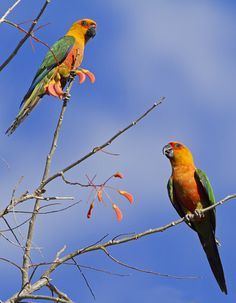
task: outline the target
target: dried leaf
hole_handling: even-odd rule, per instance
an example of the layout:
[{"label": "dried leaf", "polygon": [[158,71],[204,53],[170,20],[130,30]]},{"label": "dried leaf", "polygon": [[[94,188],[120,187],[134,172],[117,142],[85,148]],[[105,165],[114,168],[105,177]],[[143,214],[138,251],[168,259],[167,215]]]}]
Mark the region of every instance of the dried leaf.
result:
[{"label": "dried leaf", "polygon": [[112,206],[116,214],[117,220],[120,221],[122,220],[123,216],[122,212],[121,211],[117,205],[113,203]]},{"label": "dried leaf", "polygon": [[113,175],[116,179],[117,178],[123,179],[124,177],[124,176],[121,172],[117,172]]},{"label": "dried leaf", "polygon": [[118,193],[123,196],[132,204],[134,200],[133,195],[130,193],[126,191],[120,190],[118,190]]},{"label": "dried leaf", "polygon": [[98,201],[101,202],[102,202],[102,190],[98,190],[97,195]]},{"label": "dried leaf", "polygon": [[94,200],[90,205],[87,215],[88,220],[90,218],[91,218],[93,207],[94,209]]}]

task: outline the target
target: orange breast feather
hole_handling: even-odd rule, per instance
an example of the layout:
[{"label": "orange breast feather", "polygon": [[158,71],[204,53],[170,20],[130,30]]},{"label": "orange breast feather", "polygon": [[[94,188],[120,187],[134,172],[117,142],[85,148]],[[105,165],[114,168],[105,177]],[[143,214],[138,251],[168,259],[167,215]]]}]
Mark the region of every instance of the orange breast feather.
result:
[{"label": "orange breast feather", "polygon": [[187,169],[179,168],[180,169],[174,171],[172,176],[173,176],[174,193],[177,201],[186,211],[194,212],[196,208],[199,208],[201,200],[201,197],[199,188],[194,177],[195,169],[195,168],[191,169]]}]

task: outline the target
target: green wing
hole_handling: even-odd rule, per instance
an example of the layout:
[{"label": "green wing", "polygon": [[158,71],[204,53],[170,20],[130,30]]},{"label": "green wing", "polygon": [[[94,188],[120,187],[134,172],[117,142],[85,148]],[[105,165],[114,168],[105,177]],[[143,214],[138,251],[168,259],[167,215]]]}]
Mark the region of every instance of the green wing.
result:
[{"label": "green wing", "polygon": [[180,205],[176,200],[174,196],[173,180],[171,176],[168,182],[167,187],[169,198],[172,204],[176,210],[180,217],[184,217],[186,215]]},{"label": "green wing", "polygon": [[[202,202],[204,208],[208,207],[215,204],[215,198],[213,190],[209,180],[207,176],[202,170],[196,168],[195,177],[197,181],[201,186],[200,188],[202,189],[204,194],[204,198]],[[209,211],[211,223],[214,230],[215,232],[216,222],[215,213],[215,209]]]},{"label": "green wing", "polygon": [[45,57],[35,76],[29,89],[22,102],[21,103],[21,107],[23,103],[24,104],[25,100],[27,100],[39,82],[55,67],[63,62],[72,48],[75,42],[75,38],[71,36],[64,36],[56,42],[55,43],[48,52]]}]

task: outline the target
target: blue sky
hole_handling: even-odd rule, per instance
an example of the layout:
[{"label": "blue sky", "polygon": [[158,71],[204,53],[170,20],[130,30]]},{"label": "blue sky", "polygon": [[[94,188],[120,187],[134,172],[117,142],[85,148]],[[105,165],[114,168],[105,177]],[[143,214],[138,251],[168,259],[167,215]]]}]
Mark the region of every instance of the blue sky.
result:
[{"label": "blue sky", "polygon": [[[113,195],[124,214],[123,222],[117,222],[111,208],[97,205],[91,220],[86,219],[88,191],[78,188],[65,186],[60,181],[50,185],[47,192],[62,195],[72,195],[83,202],[67,212],[39,218],[34,241],[34,247],[42,247],[42,254],[35,250],[33,254],[35,261],[49,260],[66,243],[68,252],[95,242],[108,232],[111,237],[121,233],[138,232],[163,225],[178,218],[168,199],[166,185],[171,172],[168,160],[161,154],[162,147],[169,141],[178,140],[186,144],[193,152],[197,166],[204,170],[210,178],[217,200],[235,192],[235,156],[236,138],[235,115],[236,109],[235,94],[236,65],[235,61],[236,39],[235,15],[236,7],[234,1],[177,1],[145,0],[51,1],[39,24],[51,23],[47,27],[37,32],[38,37],[50,45],[65,33],[74,21],[85,17],[95,19],[98,25],[97,37],[87,45],[83,65],[95,73],[97,82],[92,86],[88,81],[81,86],[75,84],[60,136],[59,143],[51,171],[56,171],[77,159],[105,140],[132,121],[161,96],[166,96],[166,101],[141,123],[118,139],[108,150],[120,154],[119,158],[100,153],[67,174],[68,179],[86,181],[85,174],[92,176],[97,173],[97,180],[102,181],[117,170],[124,172],[125,180],[117,181],[112,185],[130,190],[135,195],[135,202],[132,206]],[[96,302],[163,302],[167,303],[236,302],[235,278],[236,270],[235,259],[234,200],[224,206],[217,209],[217,236],[222,244],[220,250],[229,292],[225,297],[218,288],[196,235],[184,224],[141,240],[110,249],[113,255],[126,263],[143,268],[173,275],[192,275],[202,277],[195,280],[178,280],[141,274],[119,267],[99,251],[81,257],[78,262],[85,265],[91,265],[121,273],[130,273],[129,277],[117,277],[89,271],[84,271],[96,295]],[[0,195],[1,209],[9,200],[13,188],[22,174],[25,178],[18,190],[18,194],[35,188],[40,180],[44,164],[60,109],[60,100],[47,96],[10,138],[3,134],[18,112],[18,107],[31,82],[34,75],[46,52],[45,46],[34,43],[35,52],[28,41],[15,58],[0,75],[1,104],[0,119],[0,156],[9,163],[10,169],[0,160]],[[56,285],[69,294],[76,302],[93,300],[79,272],[73,268],[65,267],[52,276]],[[1,42],[0,61],[4,60],[23,34],[2,23],[0,33]],[[18,23],[34,18],[44,1],[38,1],[32,7],[32,1],[24,0],[8,18]],[[5,299],[19,287],[16,272],[1,262],[0,271],[4,273],[0,298]],[[21,262],[21,251],[1,238],[1,256]],[[1,5],[0,13],[4,13],[12,1],[5,0]],[[17,215],[16,221],[20,223],[24,216]],[[22,228],[22,236],[26,230]]]}]

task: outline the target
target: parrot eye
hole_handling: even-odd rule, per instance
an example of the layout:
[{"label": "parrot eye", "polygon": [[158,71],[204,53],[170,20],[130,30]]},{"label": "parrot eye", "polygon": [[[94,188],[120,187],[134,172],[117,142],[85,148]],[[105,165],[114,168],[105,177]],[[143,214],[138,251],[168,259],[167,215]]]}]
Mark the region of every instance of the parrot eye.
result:
[{"label": "parrot eye", "polygon": [[84,19],[81,23],[82,26],[87,26],[87,23]]}]

